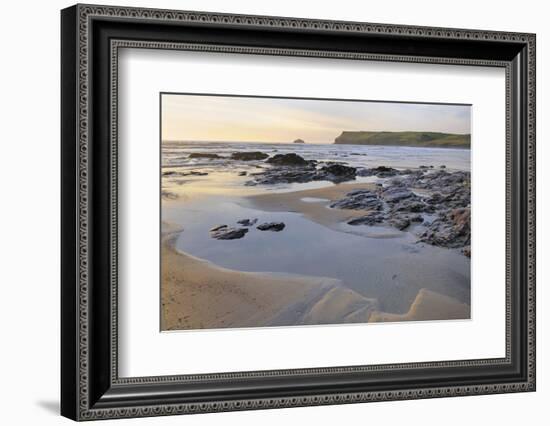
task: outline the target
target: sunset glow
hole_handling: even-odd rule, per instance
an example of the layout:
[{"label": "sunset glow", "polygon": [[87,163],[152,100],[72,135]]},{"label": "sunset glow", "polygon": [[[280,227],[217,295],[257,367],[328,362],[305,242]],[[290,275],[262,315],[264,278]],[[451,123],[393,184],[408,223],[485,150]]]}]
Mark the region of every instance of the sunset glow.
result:
[{"label": "sunset glow", "polygon": [[307,143],[333,143],[335,138],[343,131],[429,131],[464,134],[470,133],[470,105],[423,104],[413,103],[317,100],[223,96],[162,94],[162,139],[169,141],[224,141],[289,143],[298,138],[304,139]]}]

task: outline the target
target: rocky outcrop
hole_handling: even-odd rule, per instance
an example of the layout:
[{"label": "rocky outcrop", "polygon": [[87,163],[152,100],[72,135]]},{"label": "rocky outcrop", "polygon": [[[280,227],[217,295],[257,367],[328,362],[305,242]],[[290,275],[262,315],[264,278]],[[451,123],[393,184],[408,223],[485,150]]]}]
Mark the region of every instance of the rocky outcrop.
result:
[{"label": "rocky outcrop", "polygon": [[171,171],[167,171],[162,173],[162,177],[175,177],[196,176],[207,176],[209,172],[193,171],[187,172]]},{"label": "rocky outcrop", "polygon": [[273,165],[284,166],[305,166],[311,164],[302,157],[294,153],[289,153],[287,154],[277,154],[266,161],[268,163]]},{"label": "rocky outcrop", "polygon": [[371,211],[363,216],[352,219],[347,222],[349,225],[364,225],[373,226],[381,223],[385,221],[386,215],[377,211]]},{"label": "rocky outcrop", "polygon": [[248,219],[242,219],[236,222],[240,225],[248,227],[253,226],[259,220],[256,218],[252,219]]},{"label": "rocky outcrop", "polygon": [[256,228],[261,231],[269,231],[278,232],[282,231],[285,227],[285,224],[282,222],[270,222],[268,223],[263,223],[257,226]]},{"label": "rocky outcrop", "polygon": [[313,160],[307,160],[296,154],[291,153],[287,154],[278,154],[265,161],[272,166],[261,172],[252,174],[253,180],[247,182],[247,185],[291,183],[302,183],[325,180],[337,183],[355,179],[356,173],[356,168],[337,163],[319,163]]},{"label": "rocky outcrop", "polygon": [[230,227],[226,225],[220,225],[215,227],[210,230],[210,237],[220,240],[228,240],[239,239],[244,237],[248,231],[248,228],[236,228]]},{"label": "rocky outcrop", "polygon": [[330,164],[322,167],[318,171],[318,176],[326,178],[318,180],[328,180],[334,182],[339,182],[344,181],[351,180],[355,179],[356,173],[356,168],[339,164]]},{"label": "rocky outcrop", "polygon": [[379,178],[385,178],[395,176],[401,173],[398,170],[390,167],[383,166],[379,166],[375,168],[368,168],[362,169],[357,172],[357,175],[362,176],[375,176]]},{"label": "rocky outcrop", "polygon": [[346,197],[330,204],[331,208],[345,209],[358,210],[382,210],[383,206],[383,203],[377,192],[369,190],[356,190],[348,193]]},{"label": "rocky outcrop", "polygon": [[305,142],[305,141],[301,139],[297,139],[293,141],[293,143],[298,144],[304,144]]},{"label": "rocky outcrop", "polygon": [[[412,228],[419,241],[446,248],[462,248],[462,253],[470,257],[470,173],[461,171],[449,172],[444,170],[420,169],[422,170],[400,172],[395,177],[389,178],[378,189],[360,189],[349,192],[345,197],[330,204],[331,208],[358,210],[365,211],[365,215],[350,219],[347,223],[354,226],[363,225],[371,226],[384,225],[393,227],[402,231]],[[419,196],[415,191],[423,190]]]},{"label": "rocky outcrop", "polygon": [[235,152],[231,154],[231,159],[241,161],[256,161],[263,160],[269,157],[269,155],[265,153],[257,151],[253,151],[255,152]]},{"label": "rocky outcrop", "polygon": [[470,252],[471,229],[470,226],[470,207],[466,208],[458,208],[446,211],[440,213],[439,217],[431,223],[426,231],[420,236],[420,240],[436,246],[455,248],[463,247],[465,255],[469,256]]}]

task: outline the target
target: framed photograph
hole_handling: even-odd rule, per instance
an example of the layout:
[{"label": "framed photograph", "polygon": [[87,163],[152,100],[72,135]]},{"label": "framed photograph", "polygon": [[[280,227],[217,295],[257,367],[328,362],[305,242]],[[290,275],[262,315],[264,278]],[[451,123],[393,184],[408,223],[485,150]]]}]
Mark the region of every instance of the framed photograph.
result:
[{"label": "framed photograph", "polygon": [[85,420],[531,391],[535,391],[535,35],[502,32],[84,5],[77,5],[61,11],[62,85],[62,369],[61,412],[73,420]]}]

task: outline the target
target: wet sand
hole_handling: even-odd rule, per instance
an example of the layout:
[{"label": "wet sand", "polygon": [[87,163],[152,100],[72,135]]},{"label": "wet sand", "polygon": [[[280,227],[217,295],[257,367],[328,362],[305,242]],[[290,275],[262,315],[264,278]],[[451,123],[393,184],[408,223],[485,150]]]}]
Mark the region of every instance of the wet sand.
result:
[{"label": "wet sand", "polygon": [[[311,189],[291,192],[263,194],[246,197],[246,200],[254,207],[266,211],[284,211],[297,212],[302,214],[306,217],[322,225],[329,226],[365,215],[365,210],[354,210],[336,209],[326,208],[332,202],[344,198],[347,193],[357,189],[368,189],[372,190],[376,188],[375,184],[371,183],[342,183],[321,188]],[[318,202],[310,200],[319,198]]]},{"label": "wet sand", "polygon": [[353,291],[342,286],[340,281],[329,278],[254,273],[235,271],[218,267],[211,263],[177,251],[174,247],[174,241],[182,230],[170,225],[163,224],[162,252],[161,330],[205,329],[235,327],[250,327],[367,322],[369,315],[378,307],[375,300],[366,298]]},{"label": "wet sand", "polygon": [[369,318],[369,322],[389,322],[412,321],[454,319],[462,319],[470,317],[470,306],[459,302],[453,298],[425,289],[421,289],[411,306],[409,310],[406,314],[395,314],[376,311],[371,314]]}]

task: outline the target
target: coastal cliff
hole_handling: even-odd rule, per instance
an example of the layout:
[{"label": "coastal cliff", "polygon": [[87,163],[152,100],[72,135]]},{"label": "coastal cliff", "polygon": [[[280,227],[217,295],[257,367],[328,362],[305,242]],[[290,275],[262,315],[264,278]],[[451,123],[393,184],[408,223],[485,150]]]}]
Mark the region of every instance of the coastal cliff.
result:
[{"label": "coastal cliff", "polygon": [[464,148],[470,148],[470,142],[471,138],[470,134],[455,134],[435,132],[419,132],[415,131],[395,132],[381,131],[383,132],[367,131],[343,131],[342,134],[335,139],[334,144],[365,145],[402,146],[423,147]]}]

